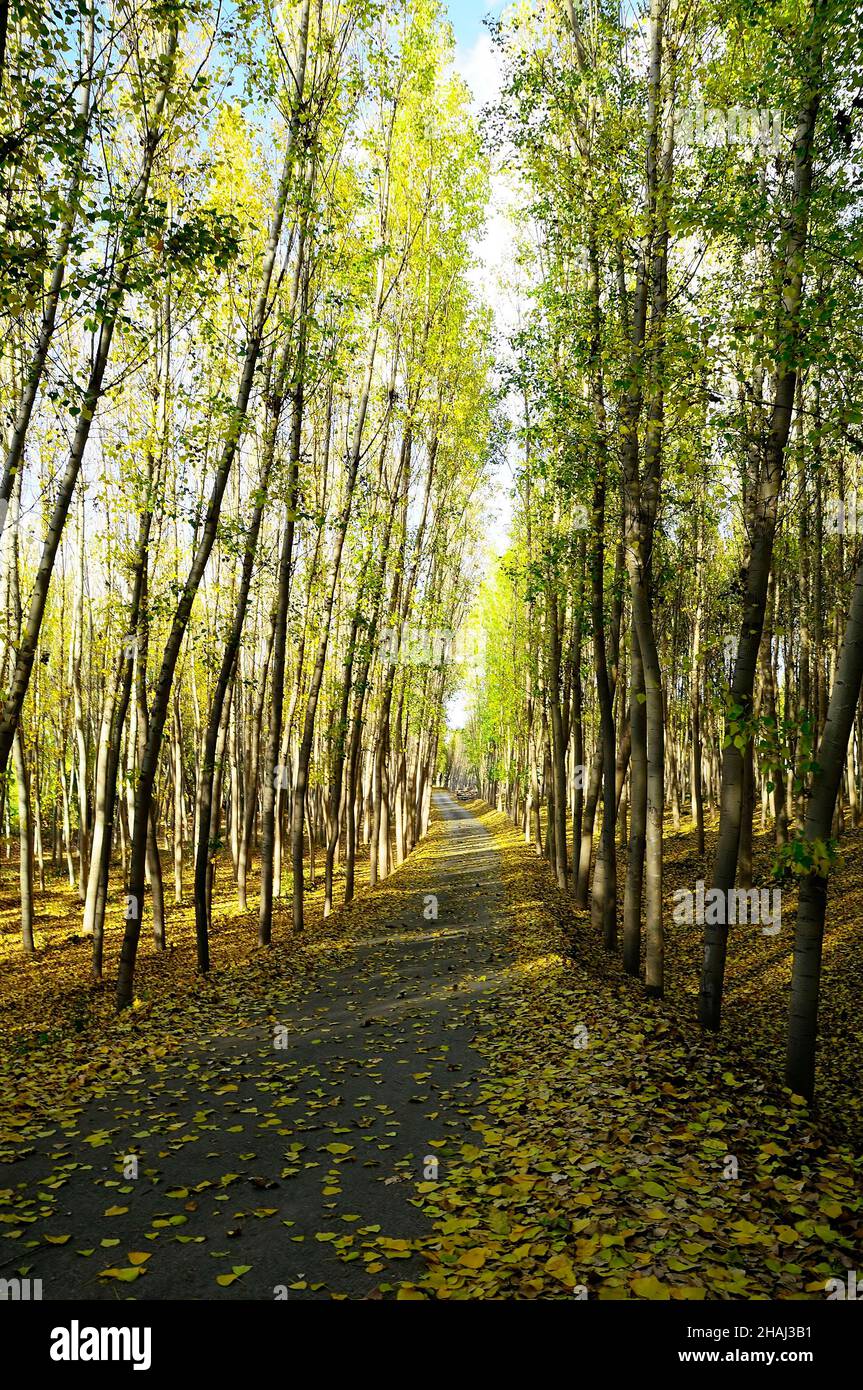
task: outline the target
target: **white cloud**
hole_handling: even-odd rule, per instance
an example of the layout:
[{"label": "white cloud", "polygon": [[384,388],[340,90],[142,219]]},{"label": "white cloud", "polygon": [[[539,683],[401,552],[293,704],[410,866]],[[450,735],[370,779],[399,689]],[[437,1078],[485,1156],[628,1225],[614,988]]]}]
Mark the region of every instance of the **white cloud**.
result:
[{"label": "white cloud", "polygon": [[478,108],[497,99],[502,86],[502,70],[499,51],[495,47],[489,34],[483,31],[469,48],[460,44],[456,46],[455,67],[471,90],[474,107]]}]

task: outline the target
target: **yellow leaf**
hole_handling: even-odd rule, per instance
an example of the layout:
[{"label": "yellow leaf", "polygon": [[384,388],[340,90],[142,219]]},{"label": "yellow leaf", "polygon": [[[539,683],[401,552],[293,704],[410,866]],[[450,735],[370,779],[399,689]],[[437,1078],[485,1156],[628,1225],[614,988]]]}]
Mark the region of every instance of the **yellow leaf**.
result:
[{"label": "yellow leaf", "polygon": [[796,1243],[800,1238],[798,1232],[792,1228],[784,1224],[777,1227],[777,1235],[780,1241],[784,1243]]},{"label": "yellow leaf", "polygon": [[571,1261],[565,1254],[558,1254],[550,1257],[546,1262],[544,1268],[548,1273],[565,1285],[573,1285],[577,1282]]},{"label": "yellow leaf", "polygon": [[649,1276],[636,1277],[631,1280],[631,1287],[634,1293],[639,1297],[654,1301],[668,1300],[670,1293],[669,1288],[661,1284],[654,1274]]}]

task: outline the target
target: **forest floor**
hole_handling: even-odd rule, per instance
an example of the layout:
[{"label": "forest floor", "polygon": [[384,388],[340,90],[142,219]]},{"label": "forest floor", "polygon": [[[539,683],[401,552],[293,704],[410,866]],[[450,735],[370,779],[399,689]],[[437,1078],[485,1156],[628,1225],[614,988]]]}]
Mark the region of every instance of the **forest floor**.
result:
[{"label": "forest floor", "polygon": [[[87,986],[89,948],[75,933],[69,890],[56,890],[67,920],[45,913],[36,959],[14,955],[11,915],[2,920],[4,1053],[0,1062],[0,1278],[18,1272],[42,1279],[45,1298],[573,1298],[821,1298],[826,1280],[859,1266],[863,1247],[863,1164],[859,1161],[860,1097],[855,1094],[861,1023],[851,1004],[860,975],[859,863],[849,856],[826,955],[818,1118],[780,1087],[790,931],[785,901],[779,938],[745,928],[731,953],[725,1029],[718,1038],[704,1038],[692,1013],[701,932],[680,926],[667,944],[671,986],[664,1001],[649,1001],[596,940],[589,925],[503,815],[438,794],[430,834],[394,875],[324,922],[313,897],[302,942],[277,924],[271,951],[254,951],[249,920],[220,905],[211,977],[194,980],[187,929],[168,953],[142,952],[138,1005],[117,1019],[107,991]],[[669,892],[700,875],[689,838],[669,840]],[[105,959],[113,959],[118,924],[111,925]]]}]

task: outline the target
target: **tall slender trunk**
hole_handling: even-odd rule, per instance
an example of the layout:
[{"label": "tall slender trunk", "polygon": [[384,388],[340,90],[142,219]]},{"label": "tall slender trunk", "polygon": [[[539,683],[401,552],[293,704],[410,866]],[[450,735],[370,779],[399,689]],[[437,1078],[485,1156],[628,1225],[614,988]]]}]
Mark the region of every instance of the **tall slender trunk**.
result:
[{"label": "tall slender trunk", "polygon": [[613,705],[613,685],[609,674],[604,605],[605,527],[607,473],[606,412],[601,357],[600,266],[595,234],[591,228],[589,239],[588,291],[591,309],[590,384],[596,460],[592,509],[591,602],[595,675],[600,715],[600,735],[603,770],[603,816],[600,847],[594,879],[593,915],[602,933],[606,949],[614,950],[617,939],[616,795],[616,744]]},{"label": "tall slender trunk", "polygon": [[372,338],[345,481],[342,513],[339,519],[331,563],[331,582],[320,624],[320,637],[308,695],[294,784],[291,831],[293,927],[296,932],[303,931],[303,824],[309,768],[318,702],[327,656],[332,618],[344,544],[352,508],[355,486],[360,462],[365,422],[370,398],[379,332],[379,324],[383,298],[383,271],[381,262],[374,310]]},{"label": "tall slender trunk", "polygon": [[644,675],[637,633],[633,619],[631,631],[630,672],[630,710],[631,744],[630,825],[627,870],[624,894],[623,957],[624,968],[629,975],[638,976],[640,972],[642,906],[647,819],[647,728],[644,687]]},{"label": "tall slender trunk", "polygon": [[[142,919],[146,846],[155,775],[169,703],[174,673],[198,589],[214,543],[224,492],[241,437],[259,359],[265,322],[269,311],[271,286],[290,182],[293,156],[289,139],[264,256],[260,283],[235,404],[224,440],[194,558],[180,598],[164,653],[153,701],[146,750],[139,771],[131,845],[126,910],[127,916],[117,986],[117,1007],[123,1008],[132,1002],[135,964]],[[303,89],[310,0],[302,0],[300,59],[297,76],[297,113]]]},{"label": "tall slender trunk", "polygon": [[[265,648],[245,750],[244,771],[245,791],[237,867],[238,906],[241,912],[247,911],[247,886],[258,807],[258,776],[262,765],[261,752],[262,734],[267,688],[267,676],[272,662],[273,674],[273,692],[275,696],[277,672],[277,663],[274,659],[274,650],[278,650],[278,620],[275,611],[269,618]],[[277,773],[275,761],[270,765],[265,751],[263,770],[262,804],[266,818],[267,784],[273,782]],[[282,659],[279,690],[283,688],[284,666],[284,641],[282,641]],[[262,874],[265,851],[262,836]],[[278,769],[279,778],[284,775],[284,769]]]},{"label": "tall slender trunk", "polygon": [[[731,691],[735,725],[745,726],[752,712],[755,675],[764,622],[779,502],[796,388],[801,327],[800,316],[812,180],[815,129],[821,97],[824,7],[822,0],[814,0],[803,65],[806,72],[805,99],[798,117],[795,135],[793,188],[783,254],[784,271],[776,308],[776,334],[780,364],[772,384],[772,405],[751,517],[751,543],[741,626]],[[744,789],[744,751],[748,737],[729,737],[723,754],[719,841],[712,886],[725,894],[734,886],[738,860]],[[728,931],[726,923],[705,924],[703,965],[698,1010],[701,1026],[716,1031],[720,1026]]]},{"label": "tall slender trunk", "polygon": [[561,654],[560,625],[555,577],[549,573],[547,601],[547,686],[551,733],[551,784],[553,788],[554,868],[559,888],[565,890],[567,886],[567,853],[566,834],[567,810],[565,759],[566,751],[563,727],[560,674]]},{"label": "tall slender trunk", "polygon": [[31,594],[26,621],[18,648],[14,670],[0,717],[0,776],[5,771],[17,724],[30,681],[55,561],[80,470],[92,423],[101,395],[115,327],[124,299],[127,280],[133,261],[132,237],[139,236],[156,152],[162,137],[162,118],[173,78],[178,41],[178,29],[175,21],[170,32],[163,66],[164,76],[155,100],[140,170],[124,223],[130,230],[122,236],[109,290],[103,297],[107,308],[102,318],[95,352],[65,470],[60,480]]},{"label": "tall slender trunk", "polygon": [[0,537],[5,523],[6,507],[11,498],[22,457],[28,429],[41,384],[56,323],[56,318],[64,283],[70,246],[79,211],[79,200],[83,183],[89,134],[92,80],[94,55],[96,5],[94,0],[86,11],[87,17],[72,134],[74,140],[72,172],[63,202],[64,210],[60,226],[49,285],[42,302],[42,314],[38,336],[31,354],[6,453],[0,489]]},{"label": "tall slender trunk", "polygon": [[76,760],[75,767],[78,814],[78,892],[81,903],[85,903],[89,861],[89,828],[88,764],[83,691],[85,562],[84,535],[84,498],[81,492],[78,505],[77,548],[75,580],[75,597],[73,617],[73,636],[70,656]]},{"label": "tall slender trunk", "polygon": [[817,758],[803,838],[812,856],[813,868],[802,878],[796,924],[785,1072],[786,1084],[796,1093],[811,1101],[814,1093],[818,1011],[822,948],[828,892],[827,848],[847,750],[863,681],[863,562],[858,567],[844,637]]},{"label": "tall slender trunk", "polygon": [[179,693],[179,687],[174,691],[171,749],[171,757],[173,792],[173,836],[174,898],[175,905],[181,905],[183,892],[183,843],[185,832],[185,808],[184,803],[182,729]]},{"label": "tall slender trunk", "polygon": [[691,814],[695,824],[697,851],[702,858],[705,852],[702,751],[701,706],[702,655],[701,650],[703,610],[703,590],[701,577],[702,547],[701,543],[702,529],[701,517],[697,513],[695,523],[695,545],[696,593],[691,640],[690,665],[691,743],[690,755]]},{"label": "tall slender trunk", "polygon": [[[292,411],[290,454],[286,521],[279,562],[274,632],[271,702],[262,796],[261,873],[258,940],[261,945],[270,944],[272,929],[275,817],[279,786],[282,780],[281,770],[277,767],[282,731],[287,620],[292,578],[294,537],[299,498],[299,472],[305,393],[305,357],[308,278],[304,259],[305,233],[303,229],[300,237],[298,273],[303,277],[300,295],[298,342],[291,393]],[[299,834],[302,839],[302,819]]]},{"label": "tall slender trunk", "polygon": [[201,769],[194,886],[196,933],[197,967],[201,973],[206,973],[210,967],[209,944],[211,890],[216,850],[212,833],[213,818],[219,815],[218,799],[215,795],[217,747],[223,729],[223,745],[227,730],[223,715],[227,696],[233,680],[247,611],[252,578],[274,455],[278,424],[283,408],[289,364],[289,344],[286,343],[275,373],[275,381],[268,400],[268,417],[259,487],[251,521],[246,536],[240,582],[236,599],[232,624],[224,649],[207,723]]},{"label": "tall slender trunk", "polygon": [[20,727],[16,729],[14,743],[14,755],[18,808],[19,844],[20,861],[19,866],[21,924],[22,945],[24,950],[31,954],[35,951],[34,928],[33,879],[33,840],[30,795],[30,784],[22,734]]}]

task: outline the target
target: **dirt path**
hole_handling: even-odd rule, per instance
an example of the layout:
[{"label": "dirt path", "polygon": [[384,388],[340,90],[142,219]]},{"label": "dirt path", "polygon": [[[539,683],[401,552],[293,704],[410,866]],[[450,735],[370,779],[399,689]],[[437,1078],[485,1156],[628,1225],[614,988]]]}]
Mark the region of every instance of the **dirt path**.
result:
[{"label": "dirt path", "polygon": [[[411,1201],[420,1182],[469,1134],[480,1060],[470,1046],[485,994],[501,992],[506,980],[506,951],[500,926],[503,898],[497,853],[489,834],[467,810],[442,791],[435,800],[445,822],[434,853],[406,863],[375,894],[386,898],[385,925],[347,948],[337,967],[323,968],[301,1003],[239,1035],[205,1041],[86,1108],[69,1128],[46,1133],[43,1144],[0,1172],[0,1184],[10,1189],[11,1209],[27,1216],[20,1239],[3,1241],[0,1274],[7,1277],[25,1264],[31,1278],[42,1278],[44,1299],[274,1299],[339,1295],[360,1298],[418,1272],[413,1259],[397,1243],[427,1231],[427,1222]],[[100,1270],[145,1271],[130,1280],[98,1277]],[[138,1177],[122,1176],[124,1156],[135,1156]],[[242,1270],[228,1286],[216,1281]]]}]

